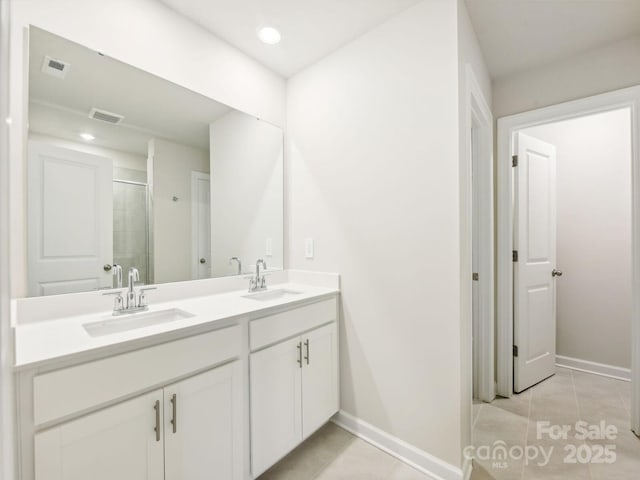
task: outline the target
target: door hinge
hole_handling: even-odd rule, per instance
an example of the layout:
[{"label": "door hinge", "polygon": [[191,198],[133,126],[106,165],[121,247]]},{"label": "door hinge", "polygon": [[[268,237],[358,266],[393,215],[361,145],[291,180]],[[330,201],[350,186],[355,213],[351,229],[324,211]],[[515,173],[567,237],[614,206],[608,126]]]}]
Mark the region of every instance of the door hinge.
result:
[{"label": "door hinge", "polygon": [[517,262],[518,260],[518,252],[517,250],[513,250],[512,253],[512,260],[513,262]]},{"label": "door hinge", "polygon": [[472,276],[473,281],[478,281],[479,279],[479,274],[477,273],[473,273]]},{"label": "door hinge", "polygon": [[518,165],[518,155],[513,155],[512,158],[512,167],[517,167]]},{"label": "door hinge", "polygon": [[518,357],[518,346],[514,345],[513,346],[513,355],[514,357]]}]

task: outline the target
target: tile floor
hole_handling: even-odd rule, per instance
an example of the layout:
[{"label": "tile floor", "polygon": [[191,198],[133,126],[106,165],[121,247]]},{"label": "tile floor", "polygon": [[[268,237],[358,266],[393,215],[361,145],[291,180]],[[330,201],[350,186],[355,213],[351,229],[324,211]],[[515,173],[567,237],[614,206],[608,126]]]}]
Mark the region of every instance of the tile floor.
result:
[{"label": "tile floor", "polygon": [[258,478],[258,480],[431,480],[431,478],[397,460],[393,457],[331,423],[329,423],[317,432],[286,457]]},{"label": "tile floor", "polygon": [[[631,480],[640,478],[640,440],[630,432],[630,383],[591,374],[559,368],[554,376],[510,399],[498,399],[490,404],[474,404],[473,440],[476,448],[482,445],[491,446],[497,441],[504,441],[509,449],[516,446],[537,450],[538,458],[528,462],[523,460],[509,460],[505,463],[475,458],[472,480],[496,479],[515,480],[556,479]],[[590,439],[582,440],[576,438],[576,424],[580,421],[596,426],[602,422],[617,429],[616,439],[611,440]],[[544,420],[554,425],[570,425],[571,429],[565,438],[552,439],[547,433],[538,434],[538,427]],[[612,463],[598,462],[598,458],[603,458],[608,455],[603,448],[613,444],[616,458]],[[577,453],[577,463],[566,463],[566,457],[573,453],[574,445]],[[542,458],[543,449],[549,457],[549,461],[545,466]]]},{"label": "tile floor", "polygon": [[[539,457],[526,463],[523,459],[494,463],[491,459],[476,458],[471,480],[520,480],[553,479],[626,480],[640,479],[640,441],[629,430],[630,383],[565,369],[559,369],[555,376],[510,399],[498,399],[490,404],[475,404],[473,434],[475,447],[493,446],[496,441],[503,441],[509,449],[514,446],[529,447],[532,453],[535,447]],[[276,465],[262,475],[258,480],[426,480],[430,478],[331,423],[324,427]],[[579,441],[575,439],[575,423],[582,420],[591,425],[603,421],[618,428],[616,440],[593,440]],[[575,445],[583,459],[587,455],[604,452],[599,446],[615,445],[616,461],[610,464],[592,463],[564,463],[568,452],[563,449],[568,445]],[[547,421],[554,425],[569,425],[573,427],[565,439],[537,438],[537,421]],[[543,450],[550,461],[544,466],[538,465]]]}]

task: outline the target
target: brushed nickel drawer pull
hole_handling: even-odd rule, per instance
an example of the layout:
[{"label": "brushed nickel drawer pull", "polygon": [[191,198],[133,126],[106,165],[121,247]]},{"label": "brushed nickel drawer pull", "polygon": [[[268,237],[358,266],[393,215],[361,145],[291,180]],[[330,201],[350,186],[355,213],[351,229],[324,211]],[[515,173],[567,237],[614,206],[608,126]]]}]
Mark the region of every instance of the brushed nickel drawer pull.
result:
[{"label": "brushed nickel drawer pull", "polygon": [[155,426],[154,430],[156,435],[156,441],[159,442],[161,433],[160,426],[160,401],[158,400],[157,399],[154,405],[155,415]]},{"label": "brushed nickel drawer pull", "polygon": [[302,368],[302,344],[300,341],[297,346],[298,352],[298,357],[297,361],[299,365],[300,368]]},{"label": "brushed nickel drawer pull", "polygon": [[173,429],[173,431],[174,435],[177,431],[177,395],[173,394],[171,399],[172,407],[172,414],[173,418],[172,418],[171,422]]},{"label": "brushed nickel drawer pull", "polygon": [[310,352],[309,339],[306,339],[306,341],[304,343],[306,347],[306,357],[305,355],[306,364],[309,365],[310,359]]}]

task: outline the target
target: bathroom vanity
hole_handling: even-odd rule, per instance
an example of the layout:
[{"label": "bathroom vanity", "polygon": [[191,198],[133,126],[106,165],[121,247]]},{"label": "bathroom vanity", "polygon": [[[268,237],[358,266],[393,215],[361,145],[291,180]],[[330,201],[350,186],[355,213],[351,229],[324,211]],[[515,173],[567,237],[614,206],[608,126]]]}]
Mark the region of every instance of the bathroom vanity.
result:
[{"label": "bathroom vanity", "polygon": [[[14,198],[23,198],[24,225],[15,227],[14,245],[25,245],[15,263],[26,268],[12,281],[19,480],[198,480],[247,480],[257,477],[330,419],[339,409],[338,349],[339,275],[284,271],[284,216],[283,133],[280,127],[31,24],[28,29],[28,101],[21,132],[23,182],[15,182]],[[129,271],[128,289],[122,289],[122,275]],[[241,276],[256,271],[249,283]]]},{"label": "bathroom vanity", "polygon": [[[338,283],[333,286],[283,283],[252,295],[243,290],[152,303],[148,312],[114,317],[107,311],[68,316],[33,322],[23,319],[15,329],[21,480],[148,479],[253,479],[265,471],[331,418],[339,409],[338,336]],[[14,306],[14,312],[28,314],[29,308]]]}]

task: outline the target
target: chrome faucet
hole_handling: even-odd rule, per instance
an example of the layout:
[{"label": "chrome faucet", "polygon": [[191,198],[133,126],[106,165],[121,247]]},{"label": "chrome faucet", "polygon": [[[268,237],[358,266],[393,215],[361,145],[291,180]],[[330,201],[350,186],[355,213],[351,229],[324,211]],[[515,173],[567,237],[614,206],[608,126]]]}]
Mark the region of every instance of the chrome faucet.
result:
[{"label": "chrome faucet", "polygon": [[136,301],[135,282],[139,280],[139,273],[138,269],[134,267],[130,267],[128,275],[128,291],[126,301],[126,306],[127,310],[132,308],[136,306]]},{"label": "chrome faucet", "polygon": [[113,264],[112,267],[113,274],[116,278],[116,288],[122,288],[122,266],[118,264]]},{"label": "chrome faucet", "polygon": [[250,277],[249,292],[253,292],[267,289],[265,275],[260,275],[260,265],[262,265],[265,271],[267,268],[266,262],[262,259],[258,259],[256,262],[256,272],[255,277]]},{"label": "chrome faucet", "polygon": [[[128,275],[128,285],[127,289],[126,304],[122,296],[123,292],[121,290],[105,293],[102,295],[117,295],[114,302],[113,315],[115,316],[142,311],[148,310],[149,307],[146,302],[146,296],[144,292],[156,289],[156,287],[146,287],[140,288],[138,293],[135,289],[135,282],[139,280],[139,271],[134,267],[130,267]],[[121,267],[117,266],[121,273],[118,276],[118,282],[120,288],[122,286],[121,271]]]},{"label": "chrome faucet", "polygon": [[229,265],[231,265],[233,261],[237,262],[237,275],[241,275],[242,273],[242,264],[241,260],[237,257],[231,257],[229,260]]}]

